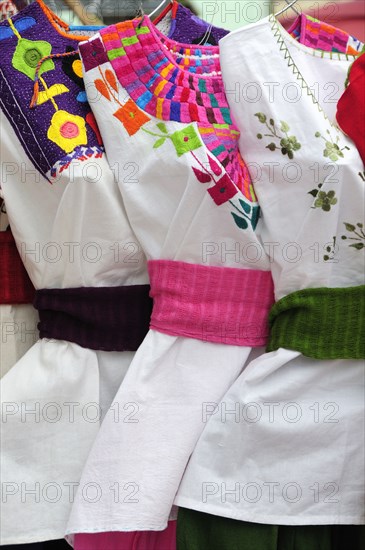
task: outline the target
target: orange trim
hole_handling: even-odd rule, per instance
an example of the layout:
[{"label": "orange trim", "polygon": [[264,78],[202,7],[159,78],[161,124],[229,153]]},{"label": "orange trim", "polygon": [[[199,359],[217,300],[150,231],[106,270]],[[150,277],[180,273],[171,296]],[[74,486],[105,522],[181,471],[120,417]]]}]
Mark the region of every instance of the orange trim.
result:
[{"label": "orange trim", "polygon": [[45,4],[44,4],[43,0],[36,0],[42,10],[55,30],[61,35],[69,39],[79,42],[86,39],[91,37],[88,35],[79,35],[69,34],[69,29],[69,25],[61,19]]}]

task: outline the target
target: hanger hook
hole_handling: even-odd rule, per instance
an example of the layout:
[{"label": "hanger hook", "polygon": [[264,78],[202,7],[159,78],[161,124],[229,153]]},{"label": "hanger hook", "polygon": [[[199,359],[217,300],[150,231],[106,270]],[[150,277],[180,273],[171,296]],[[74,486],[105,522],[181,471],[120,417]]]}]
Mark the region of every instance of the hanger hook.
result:
[{"label": "hanger hook", "polygon": [[141,0],[139,1],[138,16],[142,17],[141,18],[141,19],[137,26],[137,28],[140,28],[142,26],[145,16],[145,14],[143,6],[143,1]]},{"label": "hanger hook", "polygon": [[300,11],[298,11],[295,7],[296,2],[297,4],[297,0],[293,0],[291,3],[290,0],[285,0],[285,1],[287,5],[278,12],[273,15],[276,17],[277,17],[288,10],[290,8],[292,8],[294,12],[298,15],[300,15]]}]

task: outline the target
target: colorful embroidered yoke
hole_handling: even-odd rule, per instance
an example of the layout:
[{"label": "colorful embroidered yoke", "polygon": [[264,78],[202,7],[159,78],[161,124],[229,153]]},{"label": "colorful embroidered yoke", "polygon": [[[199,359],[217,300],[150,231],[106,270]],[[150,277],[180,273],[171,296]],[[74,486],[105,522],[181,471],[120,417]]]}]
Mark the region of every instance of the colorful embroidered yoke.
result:
[{"label": "colorful embroidered yoke", "polygon": [[[41,2],[35,2],[10,20],[3,22],[0,28],[0,43],[2,55],[0,61],[0,103],[3,110],[36,169],[47,178],[56,175],[56,167],[61,170],[68,166],[73,158],[81,162],[88,158],[100,156],[103,150],[96,126],[86,99],[81,70],[81,64],[77,51],[78,41],[84,37],[70,36],[61,28],[56,28],[60,24]],[[34,109],[29,109],[34,90],[35,81],[39,91]]]},{"label": "colorful embroidered yoke", "polygon": [[[97,476],[102,487],[110,486],[111,479],[137,479],[138,502],[132,507],[125,502],[114,503],[105,490],[97,505],[90,505],[77,493],[67,533],[119,530],[161,530],[165,528],[174,498],[189,456],[202,429],[201,414],[202,401],[216,402],[242,370],[253,345],[260,346],[267,338],[267,313],[273,298],[268,259],[261,246],[256,231],[258,224],[258,208],[250,183],[245,180],[244,165],[238,156],[236,128],[231,120],[220,75],[192,75],[177,65],[171,49],[187,56],[186,47],[162,39],[146,16],[141,23],[137,20],[110,27],[80,47],[87,90],[90,94],[113,74],[118,82],[116,94],[108,87],[109,97],[104,96],[92,105],[104,142],[110,163],[135,162],[138,166],[138,181],[131,183],[119,176],[118,183],[131,224],[148,259],[152,294],[158,303],[152,317],[151,328],[135,357],[101,429],[83,473],[82,484]],[[132,400],[135,404],[138,420],[134,425],[115,425],[112,409]],[[254,315],[262,306],[266,313],[262,318]],[[195,48],[189,47],[189,55],[195,56]],[[223,305],[221,299],[223,295],[228,297]],[[219,310],[221,325],[217,323]]]},{"label": "colorful embroidered yoke", "polygon": [[[222,72],[227,89],[250,82],[281,82],[274,88],[262,85],[260,100],[254,103],[230,101],[233,116],[241,130],[240,147],[249,163],[260,157],[260,172],[254,177],[254,185],[263,213],[261,234],[265,249],[270,251],[276,301],[272,316],[288,310],[293,317],[282,324],[274,322],[275,350],[259,357],[247,367],[216,407],[192,455],[175,501],[180,506],[242,521],[280,525],[364,524],[364,361],[355,358],[363,356],[363,336],[357,315],[363,315],[364,293],[364,194],[363,165],[357,149],[335,124],[336,103],[343,90],[352,55],[318,51],[296,42],[272,16],[226,36],[220,43]],[[316,337],[309,334],[326,309],[329,315],[327,344],[321,328]],[[355,310],[344,306],[341,315],[341,294],[359,302]],[[336,101],[328,101],[328,82],[336,92]],[[342,342],[336,346],[333,330]],[[341,322],[348,324],[341,331]]]},{"label": "colorful embroidered yoke", "polygon": [[[208,57],[217,60],[209,72],[221,74],[217,47],[195,47],[187,48],[163,36],[146,17],[139,28],[136,20],[115,25],[103,30],[101,34],[106,52],[94,41],[93,46],[96,53],[93,60],[89,57],[91,45],[83,46],[85,67],[86,71],[109,59],[122,85],[139,108],[160,119],[185,123],[196,122],[201,136],[205,144],[211,152],[225,167],[229,175],[250,201],[256,202],[248,173],[237,149],[238,130],[232,121],[223,85],[220,78],[205,79],[191,73],[191,60]],[[133,127],[137,130],[140,122],[133,120]],[[183,67],[187,66],[189,71],[179,70],[180,62]],[[165,47],[161,48],[161,41]],[[180,144],[176,146],[182,150]],[[162,132],[159,137],[164,137]]]},{"label": "colorful embroidered yoke", "polygon": [[298,16],[288,31],[288,33],[302,44],[314,49],[332,52],[342,53],[346,53],[350,55],[359,55],[364,45],[361,41],[345,32],[341,29],[325,23],[303,13]]}]

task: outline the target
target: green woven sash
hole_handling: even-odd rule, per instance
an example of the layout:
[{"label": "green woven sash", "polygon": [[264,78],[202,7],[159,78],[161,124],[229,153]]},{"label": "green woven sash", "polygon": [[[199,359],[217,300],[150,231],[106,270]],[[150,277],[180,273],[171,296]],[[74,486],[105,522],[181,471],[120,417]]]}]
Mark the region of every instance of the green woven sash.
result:
[{"label": "green woven sash", "polygon": [[269,321],[271,330],[267,351],[272,351],[283,348],[299,351],[305,356],[318,359],[365,359],[365,286],[345,288],[322,288],[306,289],[292,293],[278,301],[270,310]]}]

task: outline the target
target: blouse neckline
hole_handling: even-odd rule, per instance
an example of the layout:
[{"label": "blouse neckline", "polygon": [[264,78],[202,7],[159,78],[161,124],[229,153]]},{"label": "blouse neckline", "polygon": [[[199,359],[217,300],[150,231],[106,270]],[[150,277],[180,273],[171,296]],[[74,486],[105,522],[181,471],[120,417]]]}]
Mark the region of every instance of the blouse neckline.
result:
[{"label": "blouse neckline", "polygon": [[157,118],[187,123],[196,122],[217,125],[221,124],[233,126],[221,75],[212,73],[199,75],[193,73],[177,63],[172,52],[178,52],[183,56],[201,58],[203,64],[208,58],[219,59],[219,46],[200,46],[189,44],[182,44],[163,36],[153,24],[148,16],[116,24],[99,31],[110,61],[122,86],[126,89],[133,101],[143,110]]},{"label": "blouse neckline", "polygon": [[356,55],[333,52],[325,52],[321,50],[316,50],[305,45],[298,43],[295,38],[290,35],[273,15],[269,15],[266,19],[272,34],[278,45],[280,52],[286,60],[288,67],[292,69],[293,74],[300,83],[302,88],[306,90],[307,94],[330,127],[338,129],[337,123],[331,121],[322,107],[319,101],[314,94],[313,91],[302,74],[300,69],[291,55],[290,50],[288,46],[292,45],[307,54],[314,56],[319,54],[319,57],[324,58],[328,61],[339,61],[348,63],[349,59],[357,59]]},{"label": "blouse neckline", "polygon": [[265,18],[265,21],[268,22],[273,30],[275,29],[280,35],[285,44],[286,48],[288,48],[288,46],[292,46],[306,54],[316,57],[319,57],[331,61],[344,61],[355,60],[358,56],[353,54],[329,51],[326,51],[314,48],[301,43],[286,30],[275,16],[272,14]]}]

